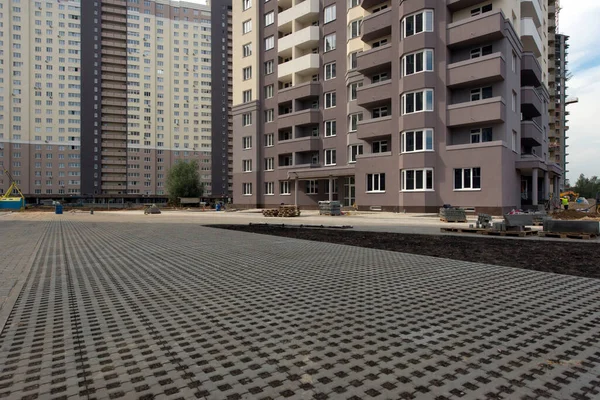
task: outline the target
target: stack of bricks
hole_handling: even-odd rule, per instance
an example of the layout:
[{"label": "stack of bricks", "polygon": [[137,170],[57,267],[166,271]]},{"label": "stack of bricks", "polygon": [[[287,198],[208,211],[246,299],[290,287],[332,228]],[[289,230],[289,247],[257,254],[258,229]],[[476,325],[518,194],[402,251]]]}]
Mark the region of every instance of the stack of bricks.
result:
[{"label": "stack of bricks", "polygon": [[466,214],[464,209],[458,208],[440,208],[439,215],[441,221],[446,222],[467,222]]}]

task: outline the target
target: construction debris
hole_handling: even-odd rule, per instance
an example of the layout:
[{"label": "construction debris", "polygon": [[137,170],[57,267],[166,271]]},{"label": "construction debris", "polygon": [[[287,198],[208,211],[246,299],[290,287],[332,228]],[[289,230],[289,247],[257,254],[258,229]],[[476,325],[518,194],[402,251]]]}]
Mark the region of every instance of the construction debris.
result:
[{"label": "construction debris", "polygon": [[269,209],[263,210],[263,215],[266,217],[296,217],[300,216],[301,212],[297,206],[287,205],[282,205],[277,209]]},{"label": "construction debris", "polygon": [[144,214],[161,214],[161,212],[157,205],[156,204],[152,204],[144,209]]}]

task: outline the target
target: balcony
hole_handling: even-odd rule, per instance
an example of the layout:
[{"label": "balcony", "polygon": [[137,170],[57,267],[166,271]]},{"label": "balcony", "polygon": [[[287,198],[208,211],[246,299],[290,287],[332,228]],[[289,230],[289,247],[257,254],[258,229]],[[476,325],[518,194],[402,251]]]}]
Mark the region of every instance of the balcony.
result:
[{"label": "balcony", "polygon": [[278,52],[281,53],[286,51],[291,52],[291,49],[295,47],[306,49],[317,47],[320,40],[319,26],[310,26],[278,39]]},{"label": "balcony", "polygon": [[501,123],[505,121],[506,107],[505,100],[501,97],[494,97],[478,101],[468,102],[450,105],[448,106],[447,127],[471,126],[486,123]]},{"label": "balcony", "polygon": [[105,98],[121,98],[126,99],[127,97],[127,93],[125,92],[119,92],[107,91],[103,91],[102,93],[102,97]]},{"label": "balcony", "polygon": [[102,118],[102,122],[122,123],[127,123],[127,118],[125,117],[107,116],[103,116]]},{"label": "balcony", "polygon": [[448,69],[447,86],[451,88],[457,88],[471,86],[477,86],[492,83],[498,81],[504,80],[506,75],[506,63],[501,53],[495,53],[490,55],[458,62],[448,65]]},{"label": "balcony", "polygon": [[108,108],[104,107],[102,108],[102,112],[103,114],[122,115],[127,115],[127,111],[126,107],[120,108]]},{"label": "balcony", "polygon": [[363,19],[362,32],[362,40],[365,42],[370,42],[380,37],[388,35],[391,33],[392,19],[392,8],[386,8],[388,9],[369,15]]},{"label": "balcony", "polygon": [[103,64],[101,68],[102,71],[104,72],[108,72],[121,73],[126,74],[127,72],[127,70],[126,65],[118,66],[110,66]]},{"label": "balcony", "polygon": [[127,86],[126,83],[108,83],[107,81],[103,81],[101,85],[102,89],[106,89],[127,90]]},{"label": "balcony", "polygon": [[453,12],[456,11],[470,7],[471,7],[480,3],[482,2],[479,0],[448,0],[447,2],[447,6],[449,10]]},{"label": "balcony", "polygon": [[521,17],[532,17],[537,28],[541,27],[544,20],[541,4],[540,4],[539,0],[521,0]]},{"label": "balcony", "polygon": [[114,81],[125,82],[127,81],[127,77],[124,75],[118,75],[106,74],[102,74],[102,80],[105,81]]},{"label": "balcony", "polygon": [[313,19],[318,18],[320,10],[319,0],[305,0],[300,3],[298,3],[294,6],[278,14],[278,26],[281,27],[295,20],[301,22],[309,22]]},{"label": "balcony", "polygon": [[388,80],[365,86],[357,89],[357,104],[362,107],[370,108],[391,103],[392,87],[392,80]]},{"label": "balcony", "polygon": [[543,100],[534,87],[521,87],[521,111],[525,119],[530,119],[538,117],[542,115],[543,110]]},{"label": "balcony", "polygon": [[382,118],[369,119],[358,122],[357,127],[357,138],[363,140],[367,140],[380,137],[392,135],[393,129],[392,116],[380,117]]},{"label": "balcony", "polygon": [[102,38],[109,38],[114,39],[125,40],[127,39],[127,35],[123,33],[119,33],[106,31],[103,31],[102,34]]},{"label": "balcony", "polygon": [[123,151],[116,151],[102,150],[101,154],[103,155],[101,156],[120,157],[125,157],[127,156],[127,152]]},{"label": "balcony", "polygon": [[544,137],[542,129],[535,121],[531,120],[532,121],[521,121],[521,143],[527,147],[531,147],[542,146]]},{"label": "balcony", "polygon": [[316,73],[320,70],[320,58],[319,54],[312,54],[312,53],[294,59],[284,63],[278,65],[278,78],[291,80],[292,75],[298,73],[308,75]]},{"label": "balcony", "polygon": [[540,57],[543,51],[543,44],[542,39],[532,18],[521,18],[521,40],[523,44],[524,51],[528,51],[532,52],[536,57]]},{"label": "balcony", "polygon": [[104,55],[116,56],[121,57],[127,57],[127,54],[125,50],[112,50],[103,48],[100,52]]},{"label": "balcony", "polygon": [[[521,85],[526,86],[532,86],[537,87],[541,85],[542,69],[539,63],[533,53],[527,52],[528,53],[523,53],[521,61]],[[554,75],[550,74],[549,76],[553,79]],[[550,77],[549,80],[550,83]]]},{"label": "balcony", "polygon": [[110,165],[125,165],[127,164],[127,160],[125,159],[102,159],[102,164],[103,166]]},{"label": "balcony", "polygon": [[308,109],[281,115],[278,116],[277,123],[278,129],[287,128],[294,126],[301,126],[315,124],[319,124],[321,114],[319,109]]},{"label": "balcony", "polygon": [[127,140],[127,135],[125,134],[117,134],[103,133],[102,135],[102,139],[105,140]]},{"label": "balcony", "polygon": [[310,136],[283,141],[279,141],[277,144],[277,151],[279,154],[288,153],[301,152],[318,151],[322,150],[322,142],[320,137],[315,137]]},{"label": "balcony", "polygon": [[500,11],[483,13],[478,16],[468,18],[449,24],[447,29],[448,33],[448,47],[468,46],[498,40],[504,36],[505,22],[504,14]]},{"label": "balcony", "polygon": [[126,41],[106,40],[102,40],[101,42],[102,46],[113,47],[125,48],[127,47],[127,43]]},{"label": "balcony", "polygon": [[102,25],[102,29],[105,30],[113,30],[117,31],[126,32],[127,30],[127,26],[123,24],[118,24],[104,23],[103,21]]},{"label": "balcony", "polygon": [[103,3],[109,5],[113,5],[125,7],[127,6],[127,1],[125,0],[104,0]]},{"label": "balcony", "polygon": [[322,91],[320,83],[316,82],[306,82],[295,86],[279,90],[278,93],[278,102],[283,103],[288,102],[294,100],[299,100],[310,97],[316,96],[320,96]]},{"label": "balcony", "polygon": [[388,70],[391,68],[392,53],[391,48],[391,44],[387,44],[387,45],[375,48],[359,53],[357,57],[357,71],[365,75],[371,75],[381,71]]},{"label": "balcony", "polygon": [[116,168],[118,167],[114,167],[110,168],[102,168],[102,173],[116,173],[125,174],[127,171],[128,170],[124,167]]},{"label": "balcony", "polygon": [[[128,20],[124,17],[118,15],[110,14],[102,14],[102,20],[103,24],[106,21],[126,24]],[[121,13],[124,14],[124,12]]]},{"label": "balcony", "polygon": [[103,133],[110,132],[125,132],[127,131],[127,127],[122,125],[103,125],[102,127],[102,131]]},{"label": "balcony", "polygon": [[124,140],[116,142],[106,141],[101,142],[104,149],[110,149],[108,148],[115,149],[115,148],[126,149],[127,147],[127,142]]}]

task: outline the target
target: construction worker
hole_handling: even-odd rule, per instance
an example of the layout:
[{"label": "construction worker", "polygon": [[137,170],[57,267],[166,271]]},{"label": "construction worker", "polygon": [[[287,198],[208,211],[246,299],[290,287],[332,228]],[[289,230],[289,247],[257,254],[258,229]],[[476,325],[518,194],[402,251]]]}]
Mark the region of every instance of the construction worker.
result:
[{"label": "construction worker", "polygon": [[567,196],[566,196],[562,198],[562,205],[564,206],[564,210],[568,210],[569,206],[569,200]]}]

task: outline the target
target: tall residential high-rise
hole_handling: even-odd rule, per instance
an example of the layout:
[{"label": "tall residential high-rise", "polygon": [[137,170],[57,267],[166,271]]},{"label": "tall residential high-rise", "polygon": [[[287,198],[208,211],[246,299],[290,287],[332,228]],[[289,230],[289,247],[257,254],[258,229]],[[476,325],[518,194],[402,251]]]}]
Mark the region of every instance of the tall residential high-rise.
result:
[{"label": "tall residential high-rise", "polygon": [[553,88],[554,100],[554,115],[551,115],[551,120],[555,123],[551,125],[550,148],[550,155],[555,162],[561,165],[564,171],[563,179],[561,182],[561,189],[568,187],[567,175],[568,171],[567,167],[568,163],[567,158],[568,154],[567,135],[569,128],[567,119],[569,112],[566,108],[570,101],[567,97],[567,82],[570,76],[568,68],[568,45],[569,36],[561,34],[556,34],[555,47],[555,84]]},{"label": "tall residential high-rise", "polygon": [[294,203],[304,207],[316,207],[319,200],[334,200],[363,209],[386,209],[400,211],[435,211],[444,204],[475,208],[479,211],[500,212],[519,207],[537,207],[547,195],[558,190],[562,169],[548,157],[548,0],[402,0],[398,1],[348,0],[243,0],[233,4],[233,49],[234,203],[249,207]]},{"label": "tall residential high-rise", "polygon": [[[198,160],[205,196],[222,196],[222,184],[228,185],[228,171],[212,168],[216,158],[223,160],[222,139],[229,136],[227,123],[213,125],[213,120],[226,121],[230,115],[228,82],[229,74],[227,35],[232,12],[219,1],[213,10],[208,3],[168,0],[0,0],[2,67],[0,71],[0,119],[0,167],[10,170],[27,197],[58,197],[62,195],[110,197],[125,199],[166,197],[165,183],[168,170],[178,160]],[[218,85],[218,97],[212,98],[214,74],[226,81],[226,91]],[[219,20],[216,39],[226,41],[224,48],[213,43],[214,20]],[[0,190],[6,190],[8,181],[0,177]],[[213,181],[218,181],[219,189],[213,194]]]}]

